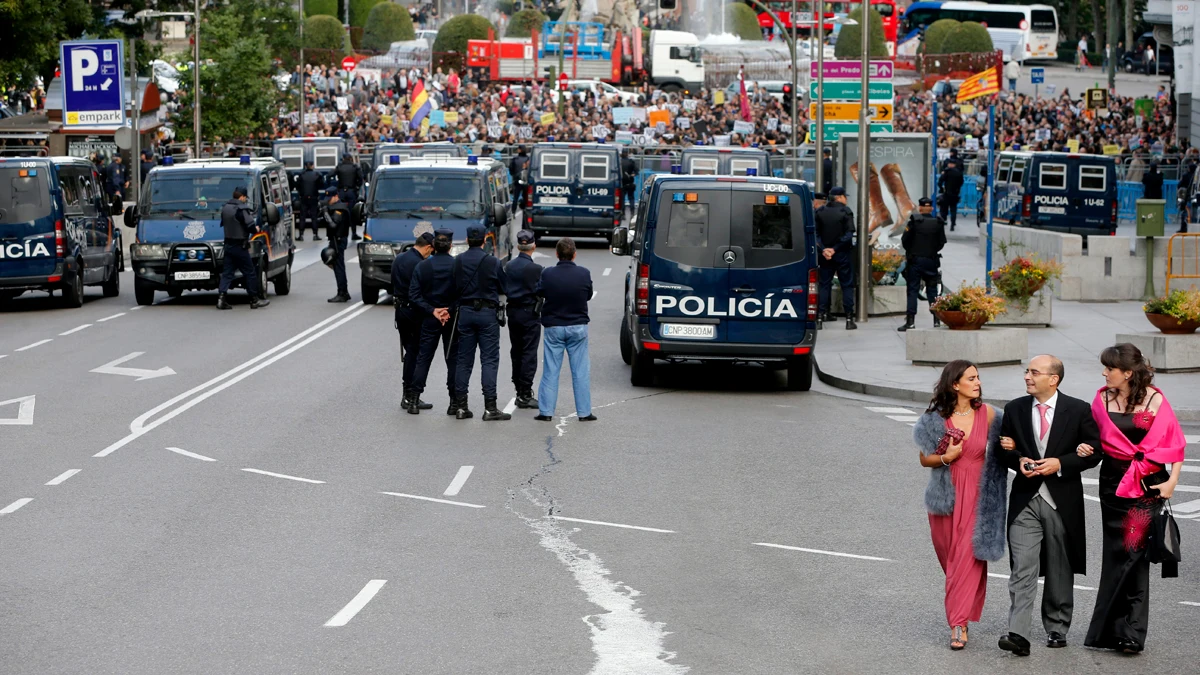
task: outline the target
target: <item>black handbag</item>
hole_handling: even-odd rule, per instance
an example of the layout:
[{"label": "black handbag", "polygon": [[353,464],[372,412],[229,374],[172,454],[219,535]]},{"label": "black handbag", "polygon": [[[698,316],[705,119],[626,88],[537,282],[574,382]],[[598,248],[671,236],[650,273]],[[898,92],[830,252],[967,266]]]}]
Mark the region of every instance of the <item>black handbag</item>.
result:
[{"label": "black handbag", "polygon": [[[1147,552],[1149,561],[1156,564],[1175,565],[1181,562],[1180,533],[1171,509],[1169,500],[1164,500],[1162,506],[1152,517]],[[1167,574],[1164,568],[1164,576]]]}]

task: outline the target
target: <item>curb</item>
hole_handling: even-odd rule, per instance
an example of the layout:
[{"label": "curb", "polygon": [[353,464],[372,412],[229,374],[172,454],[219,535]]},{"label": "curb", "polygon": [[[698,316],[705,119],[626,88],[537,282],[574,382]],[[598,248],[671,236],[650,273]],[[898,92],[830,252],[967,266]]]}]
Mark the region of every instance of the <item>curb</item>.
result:
[{"label": "curb", "polygon": [[[829,374],[822,370],[819,364],[819,360],[814,353],[813,363],[819,380],[832,387],[854,393],[914,402],[927,405],[931,396],[930,392],[890,386],[864,383],[846,379]],[[1182,408],[1173,408],[1177,418],[1180,422],[1200,422],[1200,409]],[[1010,400],[984,398],[985,402],[1002,409]]]}]

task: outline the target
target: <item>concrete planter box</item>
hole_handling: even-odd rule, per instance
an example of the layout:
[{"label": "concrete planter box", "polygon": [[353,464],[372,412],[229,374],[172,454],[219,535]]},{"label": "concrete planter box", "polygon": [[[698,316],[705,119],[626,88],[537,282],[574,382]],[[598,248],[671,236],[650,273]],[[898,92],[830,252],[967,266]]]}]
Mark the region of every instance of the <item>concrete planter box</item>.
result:
[{"label": "concrete planter box", "polygon": [[1048,290],[1044,289],[1033,296],[1029,302],[1029,307],[1027,311],[1022,311],[1018,304],[1010,301],[1008,303],[1008,309],[987,324],[994,326],[1026,326],[1047,327],[1051,326],[1053,296]]},{"label": "concrete planter box", "polygon": [[[887,286],[871,286],[867,297],[867,310],[868,316],[880,316],[903,315],[906,310],[906,286],[889,285]],[[841,286],[834,286],[831,293],[831,301],[830,310],[837,315],[841,315],[843,311]]]},{"label": "concrete planter box", "polygon": [[1184,372],[1200,372],[1200,334],[1170,335],[1157,332],[1145,332],[1130,334],[1116,334],[1116,343],[1129,342],[1138,347],[1157,372],[1171,373]]},{"label": "concrete planter box", "polygon": [[942,366],[954,359],[967,359],[981,367],[1019,364],[1027,358],[1028,349],[1027,330],[1023,328],[985,328],[978,330],[966,330],[952,331],[944,328],[924,329],[913,329],[905,332],[906,346],[906,359],[919,366]]}]

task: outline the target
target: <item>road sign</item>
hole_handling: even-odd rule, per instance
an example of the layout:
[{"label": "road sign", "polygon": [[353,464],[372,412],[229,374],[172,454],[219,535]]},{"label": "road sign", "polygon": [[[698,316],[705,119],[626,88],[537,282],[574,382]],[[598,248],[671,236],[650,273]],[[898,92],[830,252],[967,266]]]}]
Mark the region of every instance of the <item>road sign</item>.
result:
[{"label": "road sign", "polygon": [[1032,68],[1030,72],[1032,84],[1040,84],[1044,83],[1045,73],[1045,68]]},{"label": "road sign", "polygon": [[[825,142],[833,142],[838,140],[841,134],[848,133],[856,133],[860,130],[858,123],[834,122],[825,122],[823,125],[823,133]],[[894,133],[894,128],[892,124],[871,124],[869,133],[873,135],[878,134],[889,134]]]},{"label": "road sign", "polygon": [[[861,101],[861,82],[835,81],[825,81],[820,89],[821,95],[825,100],[834,100]],[[894,97],[894,85],[890,82],[869,82],[869,96],[871,101],[884,101],[891,102]]]},{"label": "road sign", "polygon": [[[862,71],[861,62],[857,60],[849,61],[827,60],[823,62],[824,68],[824,78],[837,79],[861,79]],[[869,77],[891,80],[893,76],[894,66],[892,61],[884,60],[870,61],[869,68]],[[810,65],[811,78],[815,80],[818,76],[818,63],[814,60]]]},{"label": "road sign", "polygon": [[124,126],[126,122],[124,95],[125,88],[123,42],[119,40],[60,41],[60,58],[64,96],[63,101],[63,122],[65,127],[113,127]]},{"label": "road sign", "polygon": [[1106,89],[1100,88],[1088,88],[1086,94],[1086,109],[1090,110],[1097,109],[1104,109],[1108,108],[1108,93]]},{"label": "road sign", "polygon": [[[824,115],[823,119],[827,121],[836,121],[840,120],[851,121],[859,119],[861,103],[855,102],[831,102],[827,101],[823,103]],[[892,102],[871,104],[869,108],[868,119],[875,122],[890,122],[893,118],[893,107]],[[817,103],[810,103],[810,118],[815,118],[817,114]]]},{"label": "road sign", "polygon": [[355,60],[353,56],[346,56],[341,63],[342,70],[349,72],[354,70],[357,62]]}]

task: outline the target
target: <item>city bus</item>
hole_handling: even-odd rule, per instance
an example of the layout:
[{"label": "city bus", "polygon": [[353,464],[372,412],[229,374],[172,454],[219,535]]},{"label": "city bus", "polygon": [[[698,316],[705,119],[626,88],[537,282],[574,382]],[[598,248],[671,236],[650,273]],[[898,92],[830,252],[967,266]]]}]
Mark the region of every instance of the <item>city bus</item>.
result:
[{"label": "city bus", "polygon": [[[813,3],[809,0],[797,0],[796,5],[799,9],[795,17],[791,16],[792,0],[767,0],[764,4],[779,16],[786,30],[795,27],[799,36],[807,37],[816,25],[813,16]],[[895,0],[871,0],[870,6],[880,14],[883,22],[885,38],[890,54],[895,56],[900,12]],[[835,29],[833,18],[847,15],[861,0],[854,2],[825,2],[825,35],[832,35]],[[774,22],[770,14],[762,11],[758,16],[760,28],[767,29],[773,28]]]},{"label": "city bus", "polygon": [[923,30],[938,20],[947,18],[962,21],[973,21],[985,25],[996,48],[1002,50],[1004,61],[1056,60],[1059,26],[1055,9],[1047,5],[1016,5],[953,1],[919,1],[910,5],[905,12],[899,31],[901,36],[896,52],[899,57],[914,58],[919,51]]}]

